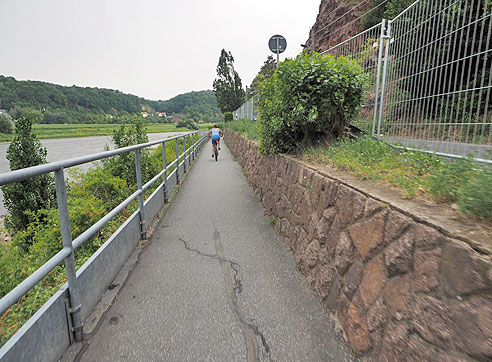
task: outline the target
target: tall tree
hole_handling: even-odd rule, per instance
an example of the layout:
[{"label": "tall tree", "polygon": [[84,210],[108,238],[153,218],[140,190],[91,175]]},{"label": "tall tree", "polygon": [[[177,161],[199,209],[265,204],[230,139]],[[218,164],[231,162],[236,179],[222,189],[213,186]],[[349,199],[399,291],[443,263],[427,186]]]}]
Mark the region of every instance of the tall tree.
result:
[{"label": "tall tree", "polygon": [[245,95],[240,78],[234,67],[234,59],[230,51],[229,53],[224,49],[222,49],[217,68],[217,72],[218,78],[214,80],[213,85],[214,90],[218,105],[220,109],[223,113],[228,112],[232,112],[241,106],[244,101]]},{"label": "tall tree", "polygon": [[[54,180],[51,175],[46,174],[15,183],[2,186],[2,190],[4,194],[5,205],[9,213],[6,218],[6,226],[12,233],[26,229],[27,225],[35,218],[35,213],[41,209],[48,209],[55,206],[55,191]],[[20,118],[15,125],[15,136],[7,150],[7,158],[10,162],[10,169],[15,170],[46,163],[47,150],[43,147],[38,139],[32,132],[32,120]]]},{"label": "tall tree", "polygon": [[269,55],[264,63],[260,69],[260,70],[253,80],[248,91],[247,95],[248,99],[258,93],[258,85],[263,81],[271,77],[275,71],[277,65],[272,55]]}]

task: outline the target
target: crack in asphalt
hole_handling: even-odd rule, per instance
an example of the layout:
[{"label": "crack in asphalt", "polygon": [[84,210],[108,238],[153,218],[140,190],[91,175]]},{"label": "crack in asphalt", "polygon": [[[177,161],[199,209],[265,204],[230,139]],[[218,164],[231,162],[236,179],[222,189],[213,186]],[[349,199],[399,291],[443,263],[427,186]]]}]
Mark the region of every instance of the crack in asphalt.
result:
[{"label": "crack in asphalt", "polygon": [[[243,284],[239,274],[241,268],[239,264],[224,257],[223,248],[220,238],[220,232],[215,227],[214,237],[216,250],[217,254],[208,254],[196,249],[191,248],[186,240],[179,238],[186,250],[193,252],[200,256],[218,260],[223,272],[226,289],[226,294],[229,305],[241,329],[245,342],[248,362],[259,362],[259,350],[256,337],[260,338],[263,348],[263,352],[270,361],[273,361],[270,351],[270,347],[267,342],[265,337],[257,325],[246,321],[237,303],[237,296],[241,294],[243,290]],[[230,270],[232,268],[232,274]]]}]

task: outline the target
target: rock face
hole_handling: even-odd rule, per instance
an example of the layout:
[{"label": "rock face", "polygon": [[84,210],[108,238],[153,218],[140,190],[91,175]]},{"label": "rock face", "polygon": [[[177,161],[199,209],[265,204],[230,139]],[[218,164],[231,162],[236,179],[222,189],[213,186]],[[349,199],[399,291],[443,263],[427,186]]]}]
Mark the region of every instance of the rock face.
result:
[{"label": "rock face", "polygon": [[492,360],[492,260],[490,255],[473,250],[468,243],[441,232],[439,228],[424,224],[418,215],[405,215],[381,199],[377,200],[334,176],[302,165],[292,158],[283,156],[275,158],[257,153],[257,144],[237,135],[227,134],[226,142],[247,174],[256,195],[261,198],[269,217],[277,217],[276,228],[291,248],[295,259],[309,284],[316,292],[330,315],[338,319],[352,347],[363,361],[449,361]]},{"label": "rock face", "polygon": [[364,13],[373,7],[372,2],[368,1],[364,2],[347,0],[321,0],[319,11],[316,21],[311,29],[309,37],[306,44],[310,50],[313,44],[316,52],[322,52],[339,43],[364,30],[360,23],[359,17]]}]

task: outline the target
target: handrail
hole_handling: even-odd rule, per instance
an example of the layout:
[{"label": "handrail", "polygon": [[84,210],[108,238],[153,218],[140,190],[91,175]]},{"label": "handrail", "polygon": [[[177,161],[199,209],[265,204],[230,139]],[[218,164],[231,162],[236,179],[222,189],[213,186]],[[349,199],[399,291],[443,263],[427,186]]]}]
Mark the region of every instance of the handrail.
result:
[{"label": "handrail", "polygon": [[[16,182],[55,171],[55,177],[59,210],[60,221],[68,219],[68,210],[66,206],[66,188],[63,176],[63,169],[69,167],[99,160],[128,152],[135,151],[137,179],[141,177],[139,150],[148,147],[158,144],[162,144],[163,160],[163,170],[144,185],[139,187],[136,191],[72,241],[70,233],[64,235],[62,230],[64,248],[50,259],[8,293],[0,299],[0,316],[14,304],[58,265],[65,260],[73,259],[73,251],[82,245],[93,236],[106,224],[133,201],[138,198],[142,201],[139,206],[142,235],[145,235],[145,221],[143,217],[143,193],[154,183],[163,176],[175,165],[177,170],[180,165],[180,160],[183,156],[184,162],[195,157],[198,148],[207,136],[205,131],[195,131],[164,139],[93,154],[31,167],[0,174],[0,185]],[[75,267],[70,268],[66,262],[66,270],[70,293],[70,300],[75,340],[82,340],[83,336],[81,332],[82,324],[79,313],[80,309],[78,300],[74,300],[72,296],[77,296],[77,287],[75,275]],[[176,141],[176,159],[168,165],[165,160],[166,142]],[[184,144],[183,152],[178,154],[178,141],[182,137]],[[188,137],[190,145],[186,148],[186,137]],[[196,140],[192,145],[191,139]],[[162,183],[167,184],[167,179]]]},{"label": "handrail", "polygon": [[181,138],[195,132],[189,132],[189,133],[155,141],[148,142],[143,144],[129,146],[125,147],[84,156],[77,157],[65,160],[53,162],[12,171],[0,174],[0,186],[10,183],[21,181],[26,179],[62,169],[68,168],[82,164],[91,162],[121,154],[131,151],[148,147],[165,142]]}]

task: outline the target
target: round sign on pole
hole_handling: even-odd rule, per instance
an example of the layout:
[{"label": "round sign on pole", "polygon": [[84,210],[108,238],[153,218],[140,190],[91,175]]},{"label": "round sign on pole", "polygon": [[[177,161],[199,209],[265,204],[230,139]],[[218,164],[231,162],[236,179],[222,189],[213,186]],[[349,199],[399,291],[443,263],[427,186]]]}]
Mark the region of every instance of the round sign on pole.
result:
[{"label": "round sign on pole", "polygon": [[279,35],[275,35],[270,38],[269,42],[269,46],[270,50],[274,53],[279,54],[285,51],[287,44],[286,40],[283,36]]}]

